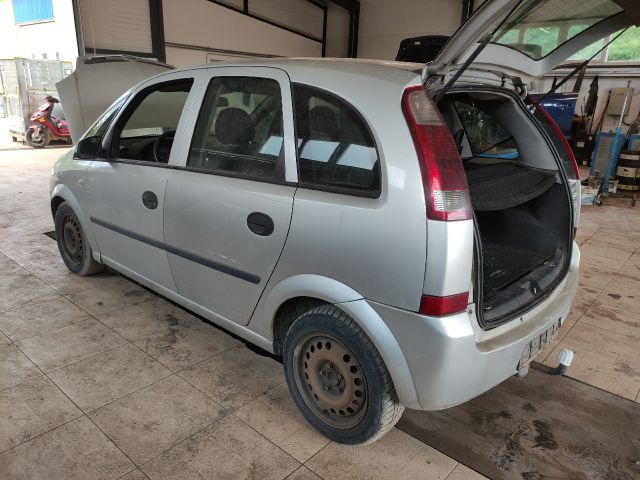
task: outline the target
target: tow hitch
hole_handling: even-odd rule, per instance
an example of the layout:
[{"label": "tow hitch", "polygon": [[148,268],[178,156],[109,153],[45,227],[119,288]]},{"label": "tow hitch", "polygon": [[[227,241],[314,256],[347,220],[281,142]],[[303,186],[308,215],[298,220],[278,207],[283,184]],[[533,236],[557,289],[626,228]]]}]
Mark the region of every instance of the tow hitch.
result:
[{"label": "tow hitch", "polygon": [[[536,362],[535,368],[550,375],[563,375],[572,363],[574,354],[572,350],[568,349],[561,349],[557,358],[558,365],[555,367],[550,367]],[[525,377],[529,372],[530,363],[523,366],[524,367],[519,368],[515,375],[519,378]]]},{"label": "tow hitch", "polygon": [[568,349],[561,349],[559,353],[557,358],[558,364],[555,368],[550,368],[546,373],[553,375],[560,375],[564,374],[572,362],[574,354],[572,350]]}]

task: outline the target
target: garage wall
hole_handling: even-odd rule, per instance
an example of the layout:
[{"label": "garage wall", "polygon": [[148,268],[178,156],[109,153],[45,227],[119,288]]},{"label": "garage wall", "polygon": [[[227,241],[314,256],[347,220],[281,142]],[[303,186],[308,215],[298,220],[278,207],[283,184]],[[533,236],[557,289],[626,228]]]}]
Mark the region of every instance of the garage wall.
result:
[{"label": "garage wall", "polygon": [[349,16],[349,14],[347,10],[332,3],[329,3],[327,14],[326,51],[326,57],[347,57],[348,53]]},{"label": "garage wall", "polygon": [[[164,29],[167,63],[180,67],[196,64],[208,63],[207,48],[227,50],[236,52],[232,57],[237,58],[241,53],[283,56],[302,56],[307,57],[322,56],[322,47],[320,43],[253,18],[219,5],[203,0],[163,1]],[[214,61],[227,57],[219,52],[215,55],[209,55],[209,60]],[[197,50],[180,47],[179,45],[186,45],[202,49]]]},{"label": "garage wall", "polygon": [[86,52],[91,54],[93,49],[104,49],[118,51],[131,51],[152,54],[152,49],[149,0],[80,0],[79,5],[83,28],[83,34]]},{"label": "garage wall", "polygon": [[460,0],[396,0],[392,2],[384,0],[361,0],[358,53],[358,57],[393,60],[396,56],[400,41],[408,37],[423,35],[450,35],[459,27],[462,9]]},{"label": "garage wall", "polygon": [[248,12],[260,17],[297,30],[303,32],[316,38],[322,38],[323,10],[315,5],[306,0],[250,0],[248,3]]}]

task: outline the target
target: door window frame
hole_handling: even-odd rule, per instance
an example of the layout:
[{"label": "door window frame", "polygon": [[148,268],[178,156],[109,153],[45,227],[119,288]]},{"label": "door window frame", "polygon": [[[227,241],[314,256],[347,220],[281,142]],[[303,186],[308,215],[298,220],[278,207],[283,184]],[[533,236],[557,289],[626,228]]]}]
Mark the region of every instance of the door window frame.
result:
[{"label": "door window frame", "polygon": [[[364,116],[360,109],[350,101],[338,94],[321,87],[295,80],[292,84],[292,92],[295,87],[304,87],[313,89],[329,97],[334,98],[343,104],[352,111],[364,127],[372,142],[376,154],[378,175],[379,179],[377,189],[366,191],[344,186],[334,186],[327,184],[322,184],[306,182],[298,180],[298,186],[305,189],[332,193],[354,197],[377,199],[381,197],[383,190],[383,169],[382,156],[378,145],[378,141],[370,124]],[[296,171],[299,176],[298,170],[300,161],[300,153],[296,147]],[[297,124],[296,127],[296,142],[298,141],[297,136]]]},{"label": "door window frame", "polygon": [[[179,159],[173,168],[196,173],[235,178],[242,180],[293,186],[298,185],[294,124],[293,101],[290,78],[284,70],[275,67],[257,66],[213,66],[202,70],[202,77],[200,81],[200,87],[193,99],[193,105],[186,118],[181,119],[185,130],[175,156]],[[284,180],[248,176],[231,172],[218,171],[189,167],[187,162],[193,139],[197,122],[210,82],[216,77],[243,77],[262,78],[277,81],[280,87],[283,122]],[[174,155],[174,150],[172,150],[172,158]]]},{"label": "door window frame", "polygon": [[[200,89],[202,89],[202,72],[197,70],[186,72],[170,72],[154,78],[139,85],[132,91],[127,100],[121,107],[117,115],[112,121],[103,138],[102,147],[105,156],[96,160],[114,163],[130,164],[160,168],[176,168],[179,147],[184,136],[185,122],[192,110]],[[139,106],[140,96],[145,96],[153,89],[165,84],[178,83],[182,81],[192,81],[192,85],[184,105],[177,127],[168,162],[162,163],[151,161],[120,158],[114,155],[113,148],[113,137],[116,131],[121,128],[123,121],[128,121],[131,113],[132,105]]]}]

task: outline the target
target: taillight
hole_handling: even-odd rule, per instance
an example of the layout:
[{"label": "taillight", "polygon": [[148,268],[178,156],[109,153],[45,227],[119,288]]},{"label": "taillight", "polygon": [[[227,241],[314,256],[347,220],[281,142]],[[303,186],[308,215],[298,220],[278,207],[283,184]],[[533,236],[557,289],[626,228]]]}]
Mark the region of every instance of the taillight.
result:
[{"label": "taillight", "polygon": [[423,295],[421,299],[419,313],[426,315],[437,316],[444,316],[460,312],[466,309],[468,301],[468,292],[447,296],[439,296]]},{"label": "taillight", "polygon": [[[402,109],[413,140],[419,162],[424,193],[427,219],[442,222],[447,222],[473,219],[473,211],[466,176],[461,159],[449,130],[435,105],[422,86],[413,86],[405,90],[402,99]],[[422,295],[419,308],[419,314],[434,316],[446,316],[464,311],[468,305],[469,291],[446,296]]]},{"label": "taillight", "polygon": [[579,223],[581,208],[581,183],[579,179],[568,179],[572,200],[574,213],[573,232],[573,238],[576,238],[577,231]]},{"label": "taillight", "polygon": [[473,214],[466,177],[461,159],[449,130],[437,109],[422,86],[416,86],[405,89],[402,100],[402,109],[413,139],[420,165],[426,205],[427,219],[444,221],[467,220],[473,218]]},{"label": "taillight", "polygon": [[[579,222],[581,207],[581,187],[579,170],[576,158],[561,129],[546,110],[532,97],[528,96],[529,101],[535,105],[536,110],[540,115],[536,117],[541,121],[549,125],[551,131],[547,130],[550,135],[555,135],[557,141],[565,151],[567,160],[571,168],[565,167],[564,169],[568,179],[573,207],[574,212],[573,231],[573,238],[575,239]],[[563,152],[558,152],[562,155]]]},{"label": "taillight", "polygon": [[[558,141],[564,149],[571,168],[565,168],[565,172],[569,179],[579,180],[579,170],[576,158],[560,127],[545,109],[529,95],[528,100],[534,104],[536,109],[544,119],[545,122],[550,126]],[[538,120],[542,120],[539,116]],[[558,152],[561,154],[564,152]]]}]

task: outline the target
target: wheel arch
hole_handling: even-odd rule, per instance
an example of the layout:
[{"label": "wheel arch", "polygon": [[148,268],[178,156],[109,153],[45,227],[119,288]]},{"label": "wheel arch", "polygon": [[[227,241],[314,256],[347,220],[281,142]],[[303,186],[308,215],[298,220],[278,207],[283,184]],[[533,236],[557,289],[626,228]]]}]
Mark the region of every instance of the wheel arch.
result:
[{"label": "wheel arch", "polygon": [[51,197],[50,204],[52,214],[54,221],[56,213],[60,205],[65,202],[71,207],[80,220],[83,231],[89,241],[91,248],[93,252],[93,256],[96,261],[100,261],[99,251],[90,225],[90,220],[81,207],[77,199],[71,190],[66,185],[59,183],[52,189],[50,197]]},{"label": "wheel arch", "polygon": [[281,354],[283,341],[289,328],[301,313],[322,304],[332,304],[341,309],[357,322],[374,344],[382,357],[394,383],[395,390],[402,404],[410,408],[419,408],[417,393],[409,367],[403,352],[395,337],[384,321],[358,292],[334,279],[312,274],[303,274],[289,277],[272,288],[263,303],[262,310],[265,319],[270,319],[266,333],[271,336],[275,354]]}]

